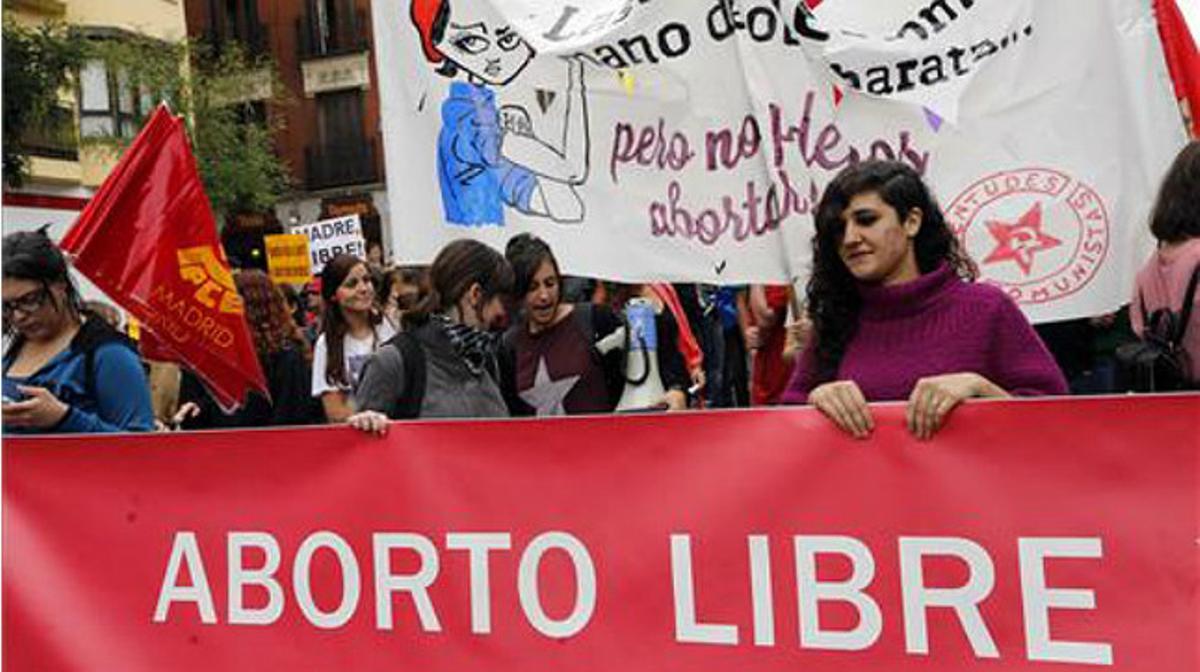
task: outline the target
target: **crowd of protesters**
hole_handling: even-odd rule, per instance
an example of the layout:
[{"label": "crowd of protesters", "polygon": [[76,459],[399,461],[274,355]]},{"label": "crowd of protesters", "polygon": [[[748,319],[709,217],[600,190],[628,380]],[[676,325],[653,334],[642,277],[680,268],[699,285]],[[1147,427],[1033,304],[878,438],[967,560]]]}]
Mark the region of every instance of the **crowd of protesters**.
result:
[{"label": "crowd of protesters", "polygon": [[[155,378],[164,364],[141,362],[134,341],[115,327],[120,317],[103,304],[85,305],[71,281],[66,259],[44,233],[13,233],[3,240],[4,395],[3,422],[5,432],[102,432],[345,423],[364,431],[383,433],[392,419],[533,416],[811,403],[851,436],[866,437],[874,429],[869,402],[905,400],[910,431],[919,438],[932,437],[958,404],[967,398],[1126,392],[1131,388],[1124,370],[1150,351],[1183,373],[1170,389],[1200,388],[1200,312],[1193,312],[1200,257],[1200,142],[1194,141],[1181,152],[1163,181],[1148,224],[1159,246],[1139,274],[1128,306],[1113,315],[1033,327],[1003,291],[977,281],[978,271],[945,222],[938,205],[918,174],[898,162],[867,161],[845,169],[828,185],[817,207],[809,278],[803,291],[788,286],[626,285],[564,276],[552,248],[533,234],[512,237],[504,253],[466,239],[447,244],[428,268],[385,266],[377,245],[368,259],[339,255],[303,291],[275,284],[262,270],[235,271],[235,282],[271,398],[255,394],[233,414],[219,408],[194,373]],[[622,395],[652,377],[652,400],[631,407]],[[648,347],[632,317],[633,305],[646,309],[655,336]],[[151,393],[148,381],[163,379],[167,390]]]}]

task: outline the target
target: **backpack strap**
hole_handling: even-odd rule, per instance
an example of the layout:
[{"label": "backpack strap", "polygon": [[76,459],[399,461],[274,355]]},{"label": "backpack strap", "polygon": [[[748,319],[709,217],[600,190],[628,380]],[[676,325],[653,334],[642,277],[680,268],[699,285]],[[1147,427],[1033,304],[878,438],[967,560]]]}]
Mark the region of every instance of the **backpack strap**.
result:
[{"label": "backpack strap", "polygon": [[1177,344],[1182,344],[1191,316],[1197,286],[1200,281],[1200,264],[1193,271],[1185,293],[1184,299],[1179,314],[1180,316],[1176,332],[1173,336],[1173,342]]},{"label": "backpack strap", "polygon": [[400,332],[388,342],[399,351],[404,369],[405,388],[392,410],[391,419],[414,419],[419,417],[425,393],[427,372],[427,364],[424,349],[414,334],[408,332]]},{"label": "backpack strap", "polygon": [[109,343],[115,343],[127,348],[137,355],[137,346],[129,337],[113,328],[99,316],[89,311],[85,313],[86,319],[77,335],[72,341],[71,347],[81,350],[84,357],[84,388],[92,397],[97,397],[95,356],[100,347]]}]

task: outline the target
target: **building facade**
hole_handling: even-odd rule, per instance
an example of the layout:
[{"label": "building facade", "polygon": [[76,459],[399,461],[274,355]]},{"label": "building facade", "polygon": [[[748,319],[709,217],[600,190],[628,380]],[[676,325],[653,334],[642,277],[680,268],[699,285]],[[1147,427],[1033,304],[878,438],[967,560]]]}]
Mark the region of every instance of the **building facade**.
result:
[{"label": "building facade", "polygon": [[[115,130],[131,136],[137,130],[134,126],[135,111],[147,109],[158,101],[148,92],[132,91],[119,72],[109,72],[101,60],[85,63],[75,82],[75,88],[61,92],[58,107],[22,138],[29,151],[29,177],[20,189],[4,188],[2,220],[4,233],[49,226],[49,233],[56,241],[68,229],[116,162],[117,152],[103,145],[80,145],[80,137],[101,133],[111,135]],[[31,28],[51,21],[72,26],[91,39],[119,39],[124,36],[146,37],[175,43],[187,36],[184,9],[180,0],[3,0],[7,18]],[[103,298],[100,292],[80,277],[81,290],[90,298]]]},{"label": "building facade", "polygon": [[369,0],[184,0],[188,34],[218,48],[235,41],[252,54],[269,56],[277,67],[288,101],[264,110],[284,122],[276,137],[276,149],[291,170],[294,191],[275,208],[274,217],[251,214],[238,218],[226,232],[227,249],[251,242],[266,228],[310,223],[327,218],[355,214],[360,215],[367,241],[389,249],[386,197],[376,78],[371,46],[372,34]]}]

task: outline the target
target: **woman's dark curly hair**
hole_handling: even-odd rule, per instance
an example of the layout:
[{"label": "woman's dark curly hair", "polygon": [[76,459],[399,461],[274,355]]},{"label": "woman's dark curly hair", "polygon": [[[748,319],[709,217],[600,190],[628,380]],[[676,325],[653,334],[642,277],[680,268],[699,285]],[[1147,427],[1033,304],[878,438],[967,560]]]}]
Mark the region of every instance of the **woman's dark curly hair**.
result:
[{"label": "woman's dark curly hair", "polygon": [[834,380],[847,346],[855,334],[861,305],[857,282],[839,255],[845,231],[844,213],[853,198],[859,194],[873,192],[896,211],[902,220],[916,208],[922,213],[922,222],[914,241],[916,260],[921,274],[929,273],[944,264],[954,269],[963,280],[974,280],[978,274],[977,268],[962,249],[954,233],[948,226],[936,201],[916,171],[901,162],[870,160],[849,167],[840,172],[824,191],[816,212],[816,232],[812,241],[813,254],[812,271],[807,287],[807,310],[813,325],[817,382],[828,382]]},{"label": "woman's dark curly hair", "polygon": [[255,269],[240,270],[234,277],[236,287],[243,300],[245,318],[250,330],[260,360],[264,360],[270,355],[291,347],[308,361],[312,359],[306,340],[287,309],[282,291],[274,283],[265,272]]}]

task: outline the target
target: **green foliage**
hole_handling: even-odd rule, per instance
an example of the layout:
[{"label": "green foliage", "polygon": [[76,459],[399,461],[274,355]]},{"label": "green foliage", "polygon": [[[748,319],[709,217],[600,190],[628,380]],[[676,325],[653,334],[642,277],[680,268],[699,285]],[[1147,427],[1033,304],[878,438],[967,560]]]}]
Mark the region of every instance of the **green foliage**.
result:
[{"label": "green foliage", "polygon": [[153,110],[158,102],[165,102],[177,112],[189,113],[185,60],[187,56],[187,44],[167,42],[148,37],[130,35],[116,38],[82,38],[87,61],[101,60],[109,73],[120,73],[130,93],[139,99],[133,103],[133,125],[126,134],[116,130],[112,137],[86,137],[86,142],[111,143],[117,146],[124,146]]},{"label": "green foliage", "polygon": [[280,115],[267,114],[263,100],[275,106],[288,102],[281,92],[286,91],[272,63],[264,59],[251,59],[236,45],[225,44],[219,53],[205,44],[193,44],[191,50],[191,82],[188,113],[193,122],[193,138],[202,176],[215,211],[223,213],[263,211],[273,206],[290,187],[290,173],[275,152],[274,135],[283,128]]},{"label": "green foliage", "polygon": [[[273,135],[283,127],[280,116],[266,113],[267,106],[287,103],[274,63],[265,58],[251,58],[235,43],[222,44],[220,51],[202,41],[171,45],[145,38],[97,41],[89,53],[104,60],[110,72],[126,72],[131,87],[168,102],[174,111],[187,117],[193,145],[204,186],[216,213],[257,212],[271,208],[290,187],[290,173],[274,151]],[[89,142],[125,144],[129,139],[118,132],[109,138],[88,138]],[[135,126],[139,128],[153,106],[138,107]]]},{"label": "green foliage", "polygon": [[281,115],[266,113],[269,107],[286,104],[285,90],[270,59],[251,57],[235,43],[224,43],[219,50],[200,42],[169,43],[141,36],[90,38],[55,23],[35,29],[23,28],[4,15],[4,180],[15,187],[28,175],[27,149],[19,140],[31,128],[49,118],[61,94],[77,81],[76,74],[86,61],[100,60],[122,83],[123,95],[131,96],[132,123],[107,135],[82,138],[86,146],[106,146],[122,150],[160,101],[166,101],[174,111],[189,120],[189,130],[204,186],[219,220],[223,214],[263,211],[273,206],[290,187],[290,173],[275,152],[273,135],[281,129]]},{"label": "green foliage", "polygon": [[21,139],[40,123],[51,118],[59,100],[59,93],[71,82],[71,75],[84,60],[85,50],[83,43],[61,24],[45,24],[35,29],[19,26],[6,11],[3,16],[3,134],[3,179],[8,186],[19,187],[28,175],[28,155]]}]

